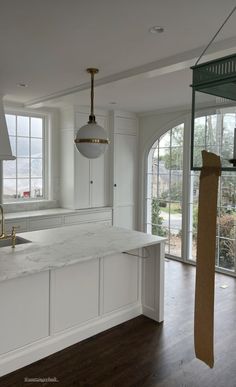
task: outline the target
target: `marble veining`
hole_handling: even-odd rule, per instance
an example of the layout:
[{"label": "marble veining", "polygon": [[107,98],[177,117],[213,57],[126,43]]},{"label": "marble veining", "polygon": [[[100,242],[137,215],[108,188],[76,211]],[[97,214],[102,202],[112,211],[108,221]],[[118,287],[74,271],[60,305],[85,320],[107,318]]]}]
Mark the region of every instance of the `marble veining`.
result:
[{"label": "marble veining", "polygon": [[154,236],[139,232],[121,228],[101,225],[83,224],[84,225],[69,226],[51,229],[30,232],[19,234],[24,238],[29,239],[31,243],[17,245],[15,249],[8,247],[0,248],[0,281],[8,280],[16,277],[61,267],[86,260],[103,257],[117,253],[155,244],[165,241],[165,238]]}]

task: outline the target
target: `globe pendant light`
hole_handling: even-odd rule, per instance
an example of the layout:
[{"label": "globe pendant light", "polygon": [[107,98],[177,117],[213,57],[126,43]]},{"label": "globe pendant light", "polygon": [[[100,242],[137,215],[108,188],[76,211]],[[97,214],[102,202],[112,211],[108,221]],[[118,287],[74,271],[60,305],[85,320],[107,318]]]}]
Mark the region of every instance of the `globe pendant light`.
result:
[{"label": "globe pendant light", "polygon": [[97,158],[103,154],[106,150],[109,143],[109,139],[107,138],[107,134],[105,130],[100,126],[96,123],[96,119],[94,113],[94,74],[98,73],[99,70],[94,68],[88,68],[87,72],[91,74],[91,111],[88,123],[80,128],[77,133],[76,137],[74,141],[76,145],[77,150],[86,158],[93,159]]}]

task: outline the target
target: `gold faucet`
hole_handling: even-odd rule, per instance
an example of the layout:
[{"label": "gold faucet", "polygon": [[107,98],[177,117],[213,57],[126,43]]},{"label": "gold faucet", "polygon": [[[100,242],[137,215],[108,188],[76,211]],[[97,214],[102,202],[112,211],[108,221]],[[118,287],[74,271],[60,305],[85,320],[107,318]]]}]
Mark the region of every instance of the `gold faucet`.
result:
[{"label": "gold faucet", "polygon": [[12,248],[15,248],[16,240],[16,230],[15,232],[16,227],[14,227],[13,225],[11,234],[6,234],[5,231],[5,226],[4,211],[3,207],[0,203],[1,220],[1,229],[0,240],[11,239],[12,241]]}]

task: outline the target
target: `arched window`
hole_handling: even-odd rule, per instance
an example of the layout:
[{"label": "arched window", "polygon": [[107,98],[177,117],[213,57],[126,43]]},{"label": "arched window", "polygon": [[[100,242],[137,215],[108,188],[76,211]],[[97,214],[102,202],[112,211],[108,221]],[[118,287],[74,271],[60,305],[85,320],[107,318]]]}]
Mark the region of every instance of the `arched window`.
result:
[{"label": "arched window", "polygon": [[170,130],[160,137],[153,145],[150,151],[148,161],[148,176],[147,222],[147,231],[150,233],[167,237],[166,249],[166,253],[177,257],[181,257],[182,243],[182,207],[183,165],[183,152],[184,130],[184,125],[182,124]]},{"label": "arched window", "polygon": [[[189,131],[185,134],[184,123],[174,127],[158,138],[152,146],[148,155],[147,177],[146,222],[146,232],[167,237],[166,248],[167,256],[193,263],[196,259],[197,221],[198,213],[199,171],[190,171],[190,140]],[[217,270],[235,274],[236,246],[236,172],[224,171],[220,178],[218,198],[217,239],[216,254],[216,266]],[[222,164],[226,165],[227,159],[232,158],[234,126],[236,128],[236,110],[218,110],[213,114],[203,115],[196,120],[195,146],[194,150],[195,164],[201,163],[201,152],[203,148],[221,155]]]}]

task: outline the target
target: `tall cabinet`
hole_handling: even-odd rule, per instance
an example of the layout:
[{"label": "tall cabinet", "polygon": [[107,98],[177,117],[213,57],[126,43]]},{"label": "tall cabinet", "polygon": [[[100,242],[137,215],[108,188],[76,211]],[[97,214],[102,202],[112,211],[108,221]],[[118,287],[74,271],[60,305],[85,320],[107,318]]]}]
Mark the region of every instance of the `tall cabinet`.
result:
[{"label": "tall cabinet", "polygon": [[138,121],[136,116],[130,113],[115,111],[110,114],[110,120],[113,136],[113,215],[113,223],[114,225],[131,229],[136,229],[137,201],[138,197],[137,188],[137,148],[138,126]]},{"label": "tall cabinet", "polygon": [[109,206],[113,208],[113,225],[133,229],[137,228],[136,220],[138,192],[137,191],[137,154],[138,122],[137,118],[135,114],[118,111],[108,112],[100,110],[96,112],[96,119],[99,124],[107,130],[111,143],[104,155],[94,160],[90,160],[81,155],[76,149],[74,143],[76,131],[88,121],[89,109],[72,107],[68,107],[61,110],[61,128],[60,132],[61,146],[61,206],[66,208],[77,209],[105,207]]},{"label": "tall cabinet", "polygon": [[[89,111],[86,109],[70,107],[61,110],[61,193],[61,203],[62,207],[76,209],[103,207],[110,205],[109,188],[109,164],[108,160],[110,156],[110,150],[97,159],[90,160],[81,155],[76,149],[74,144],[74,140],[76,133],[79,128],[87,123]],[[96,117],[98,124],[108,131],[108,113],[101,111]]]}]

